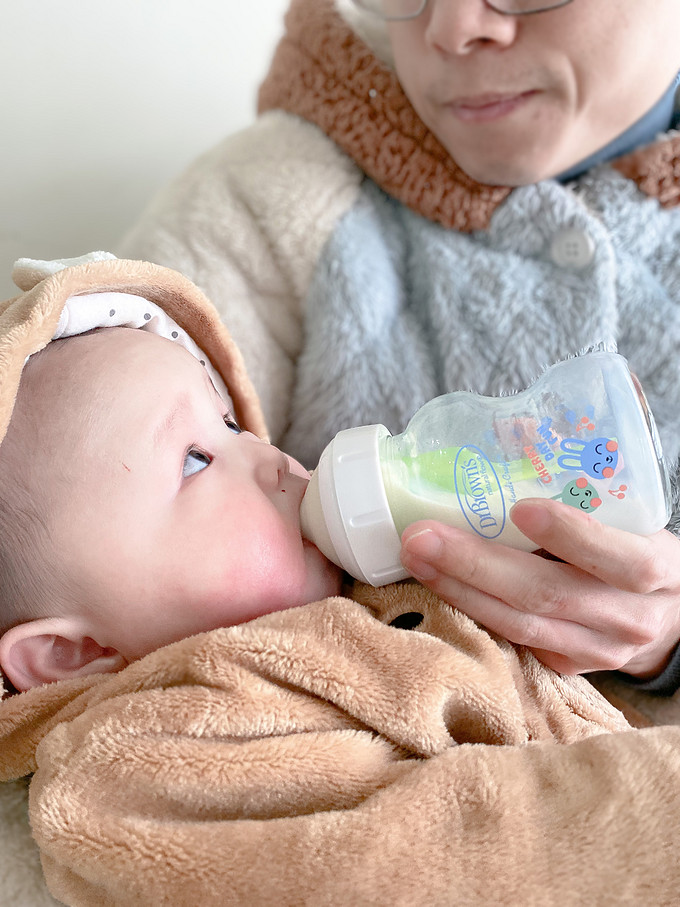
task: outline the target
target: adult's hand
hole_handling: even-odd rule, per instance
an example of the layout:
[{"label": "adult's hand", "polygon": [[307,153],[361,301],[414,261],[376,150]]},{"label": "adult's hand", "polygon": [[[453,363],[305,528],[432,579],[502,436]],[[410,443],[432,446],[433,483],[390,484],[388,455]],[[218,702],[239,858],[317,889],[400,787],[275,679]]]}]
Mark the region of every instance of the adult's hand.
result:
[{"label": "adult's hand", "polygon": [[539,547],[560,560],[516,550],[431,521],[421,521],[407,528],[402,537],[402,562],[408,571],[437,594],[492,631],[529,648],[548,666],[567,674],[616,669],[644,679],[662,672],[680,638],[680,539],[664,530],[646,538],[612,528],[558,501],[529,498],[514,505],[510,515],[515,525]]}]

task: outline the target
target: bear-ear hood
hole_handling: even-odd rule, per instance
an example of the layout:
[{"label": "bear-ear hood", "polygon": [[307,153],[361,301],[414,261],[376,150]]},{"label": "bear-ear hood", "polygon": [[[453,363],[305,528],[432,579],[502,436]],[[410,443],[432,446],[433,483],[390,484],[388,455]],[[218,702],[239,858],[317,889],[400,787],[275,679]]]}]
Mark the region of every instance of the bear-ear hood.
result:
[{"label": "bear-ear hood", "polygon": [[[0,444],[5,435],[11,416],[24,365],[29,357],[46,346],[51,340],[107,326],[143,327],[179,340],[194,355],[206,354],[204,363],[225,383],[238,424],[262,438],[268,435],[257,395],[247,373],[241,354],[212,304],[194,284],[176,271],[145,262],[118,259],[108,253],[91,253],[79,259],[45,263],[22,258],[16,265],[13,274],[15,282],[25,292],[0,304]],[[124,305],[100,306],[101,294],[120,299]],[[144,300],[150,302],[150,312],[144,311]]]}]

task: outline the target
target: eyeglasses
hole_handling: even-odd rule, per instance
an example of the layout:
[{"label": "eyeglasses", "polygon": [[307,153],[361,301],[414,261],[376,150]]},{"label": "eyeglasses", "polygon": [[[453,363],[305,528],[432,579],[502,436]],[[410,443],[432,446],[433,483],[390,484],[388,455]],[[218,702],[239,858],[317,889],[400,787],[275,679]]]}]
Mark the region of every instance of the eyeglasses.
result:
[{"label": "eyeglasses", "polygon": [[[399,21],[412,19],[418,17],[426,8],[428,0],[352,0],[354,5],[376,16],[389,21]],[[526,15],[552,10],[569,4],[573,0],[492,0],[484,0],[485,4],[495,11],[503,15],[515,16]]]}]

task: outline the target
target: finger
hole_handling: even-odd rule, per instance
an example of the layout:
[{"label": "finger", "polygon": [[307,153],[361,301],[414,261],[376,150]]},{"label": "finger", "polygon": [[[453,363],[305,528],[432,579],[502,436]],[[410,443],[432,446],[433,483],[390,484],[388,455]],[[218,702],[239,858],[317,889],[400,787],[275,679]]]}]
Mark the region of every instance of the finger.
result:
[{"label": "finger", "polygon": [[[526,646],[532,650],[537,658],[555,670],[568,674],[597,670],[612,670],[623,666],[630,657],[629,647],[606,638],[598,630],[567,619],[533,611],[518,610],[505,602],[436,568],[429,560],[425,565],[429,568],[428,577],[424,582],[431,590],[488,629],[513,643]],[[419,540],[425,538],[425,548],[433,544],[427,532],[416,539],[412,548],[417,549]],[[445,543],[441,551],[447,551]]]},{"label": "finger", "polygon": [[[579,568],[485,540],[478,539],[470,533],[430,521],[410,526],[403,534],[402,561],[411,574],[443,597],[449,598],[447,579],[475,588],[517,611],[580,624],[588,629],[602,633],[615,645],[626,643],[640,646],[649,643],[646,629],[653,614],[644,603],[650,601],[650,596],[640,596],[608,586]],[[487,615],[462,608],[474,618],[484,622],[489,620]],[[492,629],[503,633],[498,623]]]},{"label": "finger", "polygon": [[670,565],[680,564],[680,542],[666,530],[647,537],[637,535],[605,525],[595,518],[557,501],[538,499],[524,499],[512,508],[510,516],[517,528],[533,541],[557,557],[575,566],[609,586],[635,593],[644,594],[667,588],[672,580],[669,575]]},{"label": "finger", "polygon": [[[403,534],[402,562],[411,573],[436,591],[447,588],[447,579],[476,589],[522,612],[578,622],[599,629],[611,622],[606,613],[606,605],[596,600],[605,597],[606,590],[601,582],[566,564],[548,560],[527,552],[477,538],[470,533],[432,522],[424,522],[409,527]],[[581,601],[588,598],[587,608]]]}]

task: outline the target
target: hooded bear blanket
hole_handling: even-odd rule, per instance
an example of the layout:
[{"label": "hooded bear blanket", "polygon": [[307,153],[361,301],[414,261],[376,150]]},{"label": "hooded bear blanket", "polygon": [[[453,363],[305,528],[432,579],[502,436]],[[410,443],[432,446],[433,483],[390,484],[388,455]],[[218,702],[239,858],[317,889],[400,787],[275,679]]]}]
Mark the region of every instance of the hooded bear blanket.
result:
[{"label": "hooded bear blanket", "polygon": [[[0,704],[0,779],[9,780],[32,774],[29,797],[31,826],[49,888],[58,899],[70,905],[154,905],[560,904],[677,904],[680,875],[676,852],[680,822],[680,726],[634,728],[584,677],[560,677],[526,651],[496,638],[412,581],[377,590],[355,585],[347,595],[264,616],[246,624],[202,634],[161,649],[113,675],[95,675],[4,696]],[[113,290],[144,295],[167,311],[196,341],[225,379],[242,421],[262,433],[261,415],[238,353],[198,289],[173,272],[137,262],[105,261],[67,268],[0,308],[0,438],[6,429],[25,356],[49,342],[67,296]],[[628,716],[651,725],[638,710]]]}]

